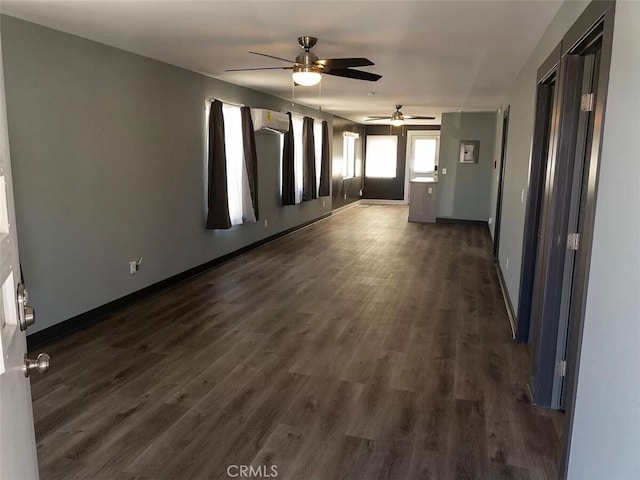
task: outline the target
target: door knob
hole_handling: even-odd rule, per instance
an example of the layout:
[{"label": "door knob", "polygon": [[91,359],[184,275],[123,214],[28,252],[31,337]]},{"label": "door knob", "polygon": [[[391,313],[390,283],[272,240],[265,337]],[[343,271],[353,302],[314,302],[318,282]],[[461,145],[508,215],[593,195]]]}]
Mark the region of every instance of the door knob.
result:
[{"label": "door knob", "polygon": [[40,373],[44,373],[48,371],[50,366],[50,356],[46,353],[40,353],[36,359],[29,359],[25,353],[24,365],[24,369],[25,377],[29,377],[32,371]]},{"label": "door knob", "polygon": [[18,285],[17,298],[19,323],[20,327],[20,330],[24,331],[31,325],[35,322],[35,311],[31,306],[27,305],[28,301],[28,294],[24,284],[20,283]]}]

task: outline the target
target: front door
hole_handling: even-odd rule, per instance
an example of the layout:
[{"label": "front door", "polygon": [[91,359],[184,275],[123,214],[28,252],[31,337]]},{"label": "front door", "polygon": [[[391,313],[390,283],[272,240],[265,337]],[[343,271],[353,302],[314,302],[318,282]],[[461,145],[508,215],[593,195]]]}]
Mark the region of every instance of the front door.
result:
[{"label": "front door", "polygon": [[437,179],[437,170],[439,151],[439,131],[419,131],[416,130],[407,132],[407,164],[405,180],[405,202],[409,202],[409,197],[410,181],[416,178],[429,177]]},{"label": "front door", "polygon": [[4,92],[4,79],[0,44],[0,283],[2,291],[0,298],[0,478],[10,480],[29,480],[38,478],[38,471],[29,379],[25,375],[26,334],[21,330],[19,315],[24,315],[24,309],[19,309],[17,302],[18,285],[20,280],[20,273],[9,154],[8,133]]}]

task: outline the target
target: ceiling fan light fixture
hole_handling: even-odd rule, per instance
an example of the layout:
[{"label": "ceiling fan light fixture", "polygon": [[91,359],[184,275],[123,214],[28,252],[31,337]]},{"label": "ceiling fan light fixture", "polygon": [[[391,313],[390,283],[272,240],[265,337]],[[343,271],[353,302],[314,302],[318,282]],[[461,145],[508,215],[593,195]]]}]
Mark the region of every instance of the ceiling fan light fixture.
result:
[{"label": "ceiling fan light fixture", "polygon": [[318,84],[321,80],[321,75],[318,67],[312,66],[296,65],[293,69],[292,77],[294,82],[299,85],[304,86],[313,86]]},{"label": "ceiling fan light fixture", "polygon": [[404,125],[404,117],[400,111],[399,110],[400,106],[396,106],[397,110],[394,113],[391,119],[391,125],[398,127]]}]

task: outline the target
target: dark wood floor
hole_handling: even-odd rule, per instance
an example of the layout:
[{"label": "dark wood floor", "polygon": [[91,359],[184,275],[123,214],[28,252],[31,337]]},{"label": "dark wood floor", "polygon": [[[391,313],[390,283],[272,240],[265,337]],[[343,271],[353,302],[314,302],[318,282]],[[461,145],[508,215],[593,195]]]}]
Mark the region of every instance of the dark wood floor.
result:
[{"label": "dark wood floor", "polygon": [[214,270],[127,307],[99,323],[46,347],[54,365],[48,375],[34,376],[32,386],[41,479],[225,479],[229,465],[277,465],[278,478],[320,480],[355,479],[555,479],[560,445],[562,415],[529,406],[525,392],[529,361],[526,347],[513,343],[492,260],[487,227],[408,224],[406,207],[361,205],[238,258]]}]

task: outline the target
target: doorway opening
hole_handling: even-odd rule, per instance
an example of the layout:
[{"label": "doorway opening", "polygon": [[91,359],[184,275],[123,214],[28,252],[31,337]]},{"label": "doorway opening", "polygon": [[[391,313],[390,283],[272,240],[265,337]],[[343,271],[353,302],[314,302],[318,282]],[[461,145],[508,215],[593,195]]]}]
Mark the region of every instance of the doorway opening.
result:
[{"label": "doorway opening", "polygon": [[409,203],[410,193],[410,180],[417,178],[430,178],[437,182],[440,141],[440,131],[410,130],[407,134],[406,161],[404,200],[405,203]]},{"label": "doorway opening", "polygon": [[604,106],[611,48],[613,3],[595,1],[586,10],[538,72],[538,98],[530,174],[530,187],[526,213],[520,297],[518,307],[517,340],[532,343],[533,356],[528,386],[534,405],[558,409],[570,409],[572,404],[570,388],[575,376],[581,335],[595,206],[599,153],[604,117]]},{"label": "doorway opening", "polygon": [[499,171],[499,180],[497,196],[495,225],[494,226],[494,236],[493,251],[494,257],[498,258],[500,235],[502,202],[504,189],[504,184],[506,161],[506,155],[509,121],[509,115],[510,107],[508,106],[505,110],[503,115],[501,149],[501,155]]}]

